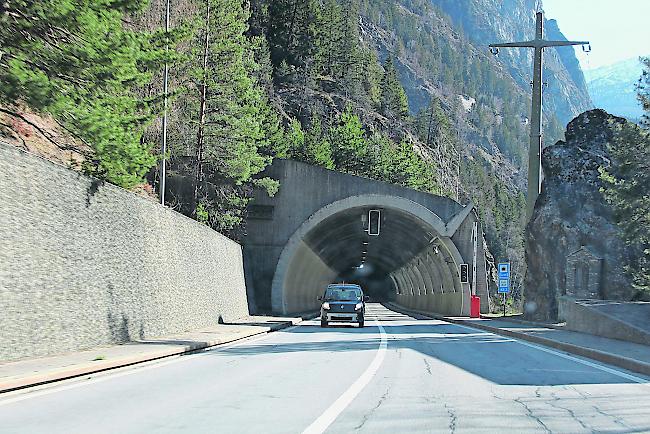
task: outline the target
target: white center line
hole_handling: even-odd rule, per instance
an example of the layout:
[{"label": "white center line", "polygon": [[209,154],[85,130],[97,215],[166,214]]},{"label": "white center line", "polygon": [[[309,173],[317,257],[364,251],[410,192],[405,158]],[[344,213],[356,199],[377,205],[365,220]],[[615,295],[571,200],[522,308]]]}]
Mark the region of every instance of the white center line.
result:
[{"label": "white center line", "polygon": [[303,431],[303,434],[319,434],[324,432],[347,407],[372,379],[383,362],[386,353],[387,343],[387,339],[385,331],[378,319],[374,319],[375,323],[379,329],[381,340],[378,350],[372,362],[356,381],[319,417]]}]

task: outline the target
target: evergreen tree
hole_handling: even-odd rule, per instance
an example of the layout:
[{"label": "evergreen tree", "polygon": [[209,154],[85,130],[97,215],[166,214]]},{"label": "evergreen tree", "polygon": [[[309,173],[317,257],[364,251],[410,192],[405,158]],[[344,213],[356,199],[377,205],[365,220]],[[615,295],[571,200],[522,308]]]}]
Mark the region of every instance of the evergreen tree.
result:
[{"label": "evergreen tree", "polygon": [[344,39],[342,9],[336,0],[325,0],[317,19],[314,39],[315,51],[314,55],[315,71],[320,75],[336,78],[341,76],[343,66],[340,62],[340,54]]},{"label": "evergreen tree", "polygon": [[276,0],[269,3],[268,16],[269,14],[268,35],[272,62],[278,67],[284,61],[286,65],[295,67],[300,70],[304,68],[306,60],[311,57],[318,9],[318,0]]},{"label": "evergreen tree", "polygon": [[[270,161],[270,157],[260,153],[260,147],[270,148],[269,142],[276,130],[277,122],[269,114],[267,98],[253,76],[257,66],[250,41],[245,36],[249,12],[238,0],[203,0],[204,9],[201,15],[202,25],[197,37],[202,53],[200,66],[197,70],[199,105],[197,116],[197,136],[195,162],[195,212],[202,207],[206,209],[210,217],[210,224],[218,229],[226,231],[233,229],[241,220],[243,209],[247,202],[245,185],[252,182],[253,176],[262,171]],[[278,187],[267,179],[256,183],[274,189]]]},{"label": "evergreen tree", "polygon": [[334,164],[337,169],[346,172],[360,175],[367,176],[370,168],[366,160],[368,152],[368,145],[365,136],[365,131],[358,116],[353,113],[352,109],[349,105],[340,116],[338,123],[329,129],[329,140],[332,147]]},{"label": "evergreen tree", "polygon": [[320,119],[316,116],[312,116],[311,124],[305,138],[306,155],[307,157],[306,162],[324,167],[330,169],[335,169],[332,147],[323,131]]},{"label": "evergreen tree", "polygon": [[310,129],[305,133],[302,129],[300,122],[294,119],[292,120],[286,135],[286,138],[289,143],[290,157],[311,164],[324,167],[330,169],[334,169],[334,163],[332,159],[332,150],[330,145],[323,133],[321,127],[320,119],[314,116],[312,119]]},{"label": "evergreen tree", "polygon": [[642,118],[642,125],[647,128],[650,128],[650,57],[641,58],[643,65],[643,70],[641,78],[639,80],[637,87],[637,95],[642,107],[645,112]]},{"label": "evergreen tree", "polygon": [[613,207],[615,211],[614,217],[621,228],[625,241],[629,248],[628,263],[624,266],[632,279],[634,287],[650,296],[650,139],[650,133],[629,122],[623,126],[609,146],[609,150],[612,157],[612,167],[605,169],[601,169],[601,177],[604,185],[603,192],[606,199]]},{"label": "evergreen tree", "polygon": [[155,164],[156,158],[150,153],[150,145],[142,141],[143,128],[153,116],[157,95],[143,100],[135,93],[136,88],[150,82],[153,72],[159,70],[164,60],[164,35],[130,30],[123,25],[125,15],[138,12],[145,3],[138,0],[111,2],[100,0],[52,0],[47,2],[22,1],[6,2],[0,20],[0,102],[8,108],[23,103],[37,111],[51,114],[75,135],[89,144],[94,151],[91,160],[86,161],[85,168],[92,174],[127,188],[141,182],[145,173]]},{"label": "evergreen tree", "polygon": [[399,81],[398,75],[394,63],[393,59],[389,57],[384,64],[384,73],[381,84],[381,107],[382,113],[388,117],[400,119],[408,116],[408,100],[405,92]]},{"label": "evergreen tree", "polygon": [[341,23],[343,28],[342,33],[341,44],[338,51],[338,62],[340,66],[343,82],[343,86],[347,94],[356,100],[363,91],[363,81],[364,63],[363,54],[359,42],[359,0],[342,0],[342,12]]},{"label": "evergreen tree", "polygon": [[363,86],[369,101],[369,106],[373,109],[379,109],[381,105],[381,81],[383,76],[383,72],[379,63],[376,52],[372,49],[365,49],[363,52]]}]

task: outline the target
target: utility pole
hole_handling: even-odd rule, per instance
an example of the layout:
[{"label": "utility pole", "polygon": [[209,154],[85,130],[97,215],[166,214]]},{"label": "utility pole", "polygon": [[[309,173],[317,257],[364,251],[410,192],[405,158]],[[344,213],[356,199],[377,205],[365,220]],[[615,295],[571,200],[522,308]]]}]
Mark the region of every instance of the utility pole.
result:
[{"label": "utility pole", "polygon": [[[164,99],[164,108],[162,128],[162,154],[160,170],[160,202],[164,207],[165,203],[165,192],[166,170],[167,137],[168,100],[168,71],[169,73],[168,61],[166,58],[164,66],[164,81],[163,85]],[[166,43],[166,52],[169,52],[169,42],[168,38],[170,23],[170,0],[166,1],[165,21]]]},{"label": "utility pole", "polygon": [[533,89],[531,115],[530,145],[529,150],[528,173],[527,218],[530,221],[536,200],[541,191],[542,172],[541,163],[542,139],[542,82],[543,52],[544,48],[551,47],[579,45],[589,46],[589,41],[551,41],[543,39],[543,12],[536,12],[536,30],[535,39],[528,41],[489,44],[491,52],[496,55],[499,48],[534,48]]}]

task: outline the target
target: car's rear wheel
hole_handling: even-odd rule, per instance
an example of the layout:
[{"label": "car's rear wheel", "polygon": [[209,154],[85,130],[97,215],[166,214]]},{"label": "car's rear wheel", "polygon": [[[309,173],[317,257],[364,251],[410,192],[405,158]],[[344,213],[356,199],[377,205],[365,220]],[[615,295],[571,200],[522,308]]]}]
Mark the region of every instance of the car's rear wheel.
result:
[{"label": "car's rear wheel", "polygon": [[365,319],[362,315],[359,319],[358,324],[360,328],[364,327]]},{"label": "car's rear wheel", "polygon": [[328,322],[325,320],[321,319],[321,324],[319,325],[323,328],[328,327]]}]

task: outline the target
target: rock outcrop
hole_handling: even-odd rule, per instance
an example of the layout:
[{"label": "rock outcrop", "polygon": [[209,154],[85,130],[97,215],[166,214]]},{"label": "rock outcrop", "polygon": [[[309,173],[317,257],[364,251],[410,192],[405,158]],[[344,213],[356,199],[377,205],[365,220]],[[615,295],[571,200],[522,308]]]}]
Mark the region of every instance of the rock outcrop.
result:
[{"label": "rock outcrop", "polygon": [[558,297],[566,295],[576,298],[595,298],[621,300],[629,300],[635,294],[621,264],[625,262],[627,251],[619,229],[612,218],[612,210],[601,193],[600,167],[609,167],[610,160],[607,144],[611,142],[620,126],[627,121],[601,110],[592,110],[579,115],[567,125],[566,141],[560,141],[544,150],[542,156],[545,177],[541,194],[537,201],[531,221],[526,230],[526,258],[528,265],[525,287],[526,313],[529,318],[539,320],[557,320]]}]

